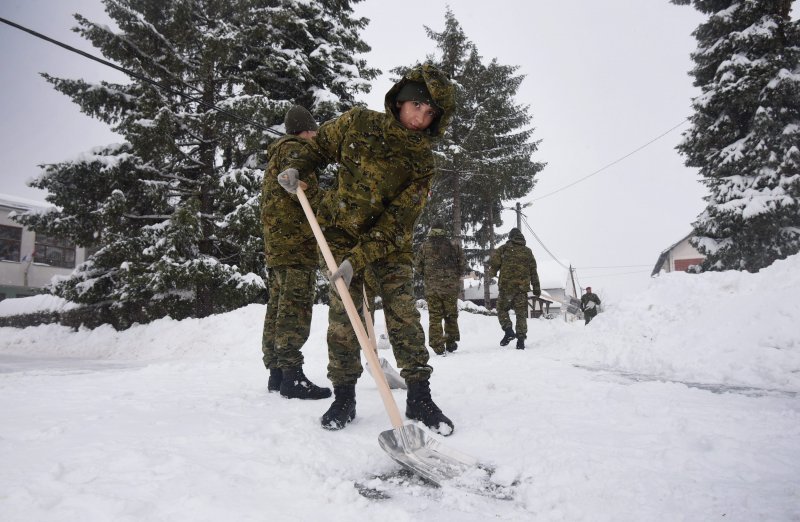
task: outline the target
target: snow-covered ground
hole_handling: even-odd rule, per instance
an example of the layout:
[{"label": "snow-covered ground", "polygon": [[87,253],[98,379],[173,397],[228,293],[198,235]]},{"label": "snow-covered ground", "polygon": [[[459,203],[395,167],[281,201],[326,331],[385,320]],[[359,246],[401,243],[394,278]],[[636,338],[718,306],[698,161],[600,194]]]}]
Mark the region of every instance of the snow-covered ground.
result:
[{"label": "snow-covered ground", "polygon": [[[501,333],[496,318],[461,312],[462,343],[454,356],[432,356],[434,399],[456,423],[456,432],[441,443],[497,466],[500,475],[518,479],[514,500],[497,500],[446,487],[438,489],[413,484],[393,490],[390,500],[368,500],[353,485],[397,468],[377,444],[378,434],[391,427],[371,377],[365,373],[357,387],[358,417],[340,433],[322,430],[318,420],[330,402],[288,400],[266,392],[266,373],[260,362],[260,336],[264,307],[256,305],[205,320],[162,320],[119,333],[110,328],[74,332],[55,324],[25,329],[0,328],[0,518],[4,521],[350,521],[354,520],[435,521],[535,520],[540,521],[800,521],[800,255],[758,273],[662,274],[644,293],[624,302],[604,302],[604,311],[587,328],[580,322],[529,319],[529,349],[499,348]],[[326,386],[326,307],[316,306],[311,338],[304,349],[307,375]],[[394,396],[404,410],[405,391],[395,389]],[[378,333],[385,329],[380,311],[376,317]],[[380,353],[394,363],[389,350]]]}]

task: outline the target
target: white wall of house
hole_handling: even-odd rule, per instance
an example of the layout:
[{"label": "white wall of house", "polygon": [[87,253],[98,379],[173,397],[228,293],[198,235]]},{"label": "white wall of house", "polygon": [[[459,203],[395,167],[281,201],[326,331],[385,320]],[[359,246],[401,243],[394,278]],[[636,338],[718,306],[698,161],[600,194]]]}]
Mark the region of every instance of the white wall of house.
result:
[{"label": "white wall of house", "polygon": [[36,234],[10,218],[12,212],[24,212],[30,210],[44,210],[48,208],[46,204],[0,194],[0,225],[17,229],[21,229],[19,255],[6,255],[4,259],[0,259],[0,298],[30,295],[40,290],[51,282],[54,276],[61,276],[70,274],[76,266],[84,261],[86,256],[86,249],[81,247],[75,247],[75,262],[69,267],[52,266],[46,263],[33,261],[33,254],[36,248]]},{"label": "white wall of house", "polygon": [[[690,244],[688,237],[678,243],[670,250],[667,263],[664,269],[669,272],[678,271],[685,271],[687,267],[680,265],[693,264],[699,264],[705,258],[702,254]],[[676,268],[676,261],[678,265]]]}]

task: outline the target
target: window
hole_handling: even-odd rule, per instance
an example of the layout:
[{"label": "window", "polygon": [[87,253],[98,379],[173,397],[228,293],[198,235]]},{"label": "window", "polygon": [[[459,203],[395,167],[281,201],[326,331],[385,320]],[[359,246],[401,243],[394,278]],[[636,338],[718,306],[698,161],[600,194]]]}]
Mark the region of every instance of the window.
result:
[{"label": "window", "polygon": [[70,268],[75,268],[75,245],[68,240],[44,235],[36,233],[36,237],[34,259],[35,263],[42,263],[57,267]]},{"label": "window", "polygon": [[0,260],[4,260],[20,262],[21,243],[22,231],[22,227],[13,227],[4,225],[0,225]]}]

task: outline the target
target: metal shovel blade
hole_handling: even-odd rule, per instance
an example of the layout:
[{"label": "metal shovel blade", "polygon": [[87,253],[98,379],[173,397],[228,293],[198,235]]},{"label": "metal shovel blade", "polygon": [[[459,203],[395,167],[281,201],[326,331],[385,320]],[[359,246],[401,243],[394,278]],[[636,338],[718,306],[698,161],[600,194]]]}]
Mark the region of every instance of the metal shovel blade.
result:
[{"label": "metal shovel blade", "polygon": [[446,447],[415,425],[406,424],[399,428],[385,431],[379,435],[379,443],[382,448],[391,458],[404,467],[439,486],[450,486],[480,494],[506,500],[513,498],[510,488],[492,481],[493,468],[479,463],[475,458]]}]

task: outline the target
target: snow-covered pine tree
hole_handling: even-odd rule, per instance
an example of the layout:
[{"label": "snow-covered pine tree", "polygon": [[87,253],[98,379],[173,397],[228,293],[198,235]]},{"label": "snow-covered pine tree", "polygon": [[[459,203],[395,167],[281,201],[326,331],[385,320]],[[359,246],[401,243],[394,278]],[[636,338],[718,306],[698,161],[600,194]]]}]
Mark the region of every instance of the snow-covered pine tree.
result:
[{"label": "snow-covered pine tree", "polygon": [[514,99],[524,76],[516,74],[518,67],[501,65],[496,58],[486,64],[474,44],[466,36],[452,11],[448,9],[445,16],[445,29],[439,33],[426,26],[427,35],[436,43],[438,53],[428,58],[449,74],[456,86],[456,112],[444,139],[437,148],[439,175],[434,183],[430,202],[423,217],[423,225],[434,218],[443,218],[453,223],[453,235],[465,237],[467,256],[481,265],[493,245],[495,227],[502,225],[501,212],[504,201],[525,196],[535,185],[535,176],[545,165],[531,160],[540,142],[532,141],[533,131],[528,106],[516,103]]},{"label": "snow-covered pine tree", "polygon": [[[48,190],[47,200],[59,208],[55,212],[23,215],[18,220],[38,231],[70,237],[79,244],[98,249],[89,260],[53,288],[58,295],[109,314],[103,316],[118,328],[168,315],[201,317],[250,303],[263,293],[263,261],[258,208],[266,142],[274,138],[262,129],[279,126],[289,105],[300,102],[321,121],[354,105],[354,94],[369,90],[368,81],[378,73],[354,56],[370,50],[358,35],[368,20],[353,17],[351,5],[360,0],[104,0],[106,11],[117,27],[96,24],[77,14],[75,31],[90,41],[106,57],[139,75],[159,82],[160,88],[135,78],[129,84],[92,83],[43,75],[56,89],[71,97],[83,112],[106,123],[124,138],[124,143],[99,147],[73,160],[46,166],[32,186]],[[215,105],[241,119],[212,110]]]},{"label": "snow-covered pine tree", "polygon": [[690,4],[710,17],[694,31],[699,48],[691,55],[696,65],[691,73],[702,92],[693,102],[692,125],[677,148],[686,158],[686,166],[697,167],[710,193],[705,199],[707,206],[694,223],[695,245],[707,258],[702,267],[707,270],[745,270],[753,272],[800,251],[800,22],[790,19],[792,0],[671,0],[676,4]]}]

